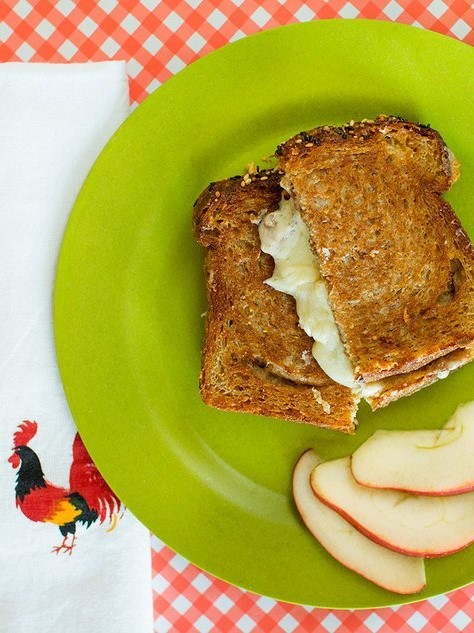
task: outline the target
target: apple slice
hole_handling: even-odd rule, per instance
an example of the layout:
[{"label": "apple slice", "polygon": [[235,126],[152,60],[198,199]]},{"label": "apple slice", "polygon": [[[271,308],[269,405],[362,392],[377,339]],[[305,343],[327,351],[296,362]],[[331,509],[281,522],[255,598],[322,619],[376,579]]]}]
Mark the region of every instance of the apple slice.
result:
[{"label": "apple slice", "polygon": [[312,472],[310,480],[313,491],[325,503],[339,513],[364,534],[376,542],[396,551],[413,556],[426,557],[439,557],[459,551],[474,541],[474,492],[453,496],[418,496],[398,491],[369,488],[358,484],[352,475],[350,464],[350,456],[320,464]]},{"label": "apple slice", "polygon": [[422,590],[426,583],[423,559],[405,556],[378,545],[363,535],[337,513],[316,498],[310,486],[310,476],[312,471],[321,460],[310,450],[303,454],[296,465],[293,476],[293,492],[295,503],[304,522],[308,528],[325,549],[342,564],[383,588],[401,594],[411,594]]},{"label": "apple slice", "polygon": [[370,487],[395,489],[426,495],[453,495],[474,490],[474,401],[459,407],[451,418],[441,430],[386,431],[376,431],[352,456],[351,467],[353,475],[359,483]]}]

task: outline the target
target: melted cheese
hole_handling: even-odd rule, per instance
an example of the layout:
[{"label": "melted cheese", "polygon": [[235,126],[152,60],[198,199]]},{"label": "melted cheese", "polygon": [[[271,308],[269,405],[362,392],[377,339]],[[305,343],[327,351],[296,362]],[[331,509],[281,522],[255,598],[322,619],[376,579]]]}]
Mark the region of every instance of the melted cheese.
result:
[{"label": "melted cheese", "polygon": [[259,224],[259,232],[262,251],[271,255],[275,263],[273,275],[265,282],[272,287],[294,297],[300,325],[308,335],[314,339],[312,354],[325,373],[336,382],[350,388],[359,388],[355,380],[353,368],[344,348],[329,302],[326,284],[321,274],[318,260],[311,251],[308,230],[295,206],[292,198],[287,199],[283,196],[278,210],[267,214]]}]

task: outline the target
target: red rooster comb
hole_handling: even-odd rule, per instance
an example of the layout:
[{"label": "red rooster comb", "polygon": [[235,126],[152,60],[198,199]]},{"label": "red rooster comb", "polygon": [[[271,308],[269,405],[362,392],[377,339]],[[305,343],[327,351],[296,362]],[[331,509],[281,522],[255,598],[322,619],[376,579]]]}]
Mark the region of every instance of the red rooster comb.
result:
[{"label": "red rooster comb", "polygon": [[37,431],[37,422],[33,421],[25,421],[18,426],[18,430],[14,433],[13,438],[14,444],[14,448],[21,446],[27,445],[30,440],[36,435]]}]

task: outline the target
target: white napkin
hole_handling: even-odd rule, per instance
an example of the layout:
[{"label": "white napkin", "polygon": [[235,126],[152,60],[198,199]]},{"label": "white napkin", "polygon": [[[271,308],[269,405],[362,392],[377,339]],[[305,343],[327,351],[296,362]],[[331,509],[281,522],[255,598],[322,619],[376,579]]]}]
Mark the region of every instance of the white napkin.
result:
[{"label": "white napkin", "polygon": [[[73,202],[90,167],[109,137],[128,114],[128,87],[124,64],[120,62],[60,65],[0,63],[0,629],[2,633],[62,633],[69,630],[84,633],[151,633],[152,627],[151,570],[149,532],[126,510],[113,508],[113,497],[108,497],[112,509],[102,518],[91,509],[107,494],[105,485],[85,484],[88,466],[80,446],[71,454],[76,431],[64,397],[56,363],[52,324],[52,298],[55,270],[61,239]],[[23,425],[23,433],[13,436],[25,419],[38,425]],[[68,550],[75,536],[64,525],[77,527],[73,550]],[[76,465],[70,482],[70,471],[73,461]],[[52,549],[62,544],[66,545],[56,553]]]}]

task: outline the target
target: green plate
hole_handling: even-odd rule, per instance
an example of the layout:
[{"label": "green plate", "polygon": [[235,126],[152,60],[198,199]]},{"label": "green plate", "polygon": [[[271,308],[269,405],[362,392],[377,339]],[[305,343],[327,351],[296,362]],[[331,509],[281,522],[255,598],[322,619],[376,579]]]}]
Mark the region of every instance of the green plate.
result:
[{"label": "green plate", "polygon": [[[169,546],[205,570],[242,587],[286,601],[326,607],[355,608],[398,604],[406,599],[378,588],[339,564],[321,548],[300,522],[291,498],[291,471],[301,452],[312,446],[326,459],[348,454],[377,428],[420,428],[441,426],[460,402],[473,398],[473,366],[463,368],[444,381],[374,414],[362,406],[356,438],[277,420],[212,410],[201,403],[198,386],[205,302],[201,251],[191,235],[192,202],[208,183],[243,171],[248,162],[262,163],[280,141],[307,127],[391,113],[430,124],[439,130],[462,164],[463,176],[448,195],[469,233],[474,235],[474,116],[474,49],[446,37],[405,26],[377,22],[336,20],[315,22],[271,30],[232,44],[189,66],[148,98],[127,120],[106,147],[87,178],[70,219],[60,257],[55,295],[55,332],[61,374],[71,410],[85,442],[105,476],[133,513]],[[411,600],[445,592],[474,580],[474,548],[454,556],[427,562],[428,589]]]}]

